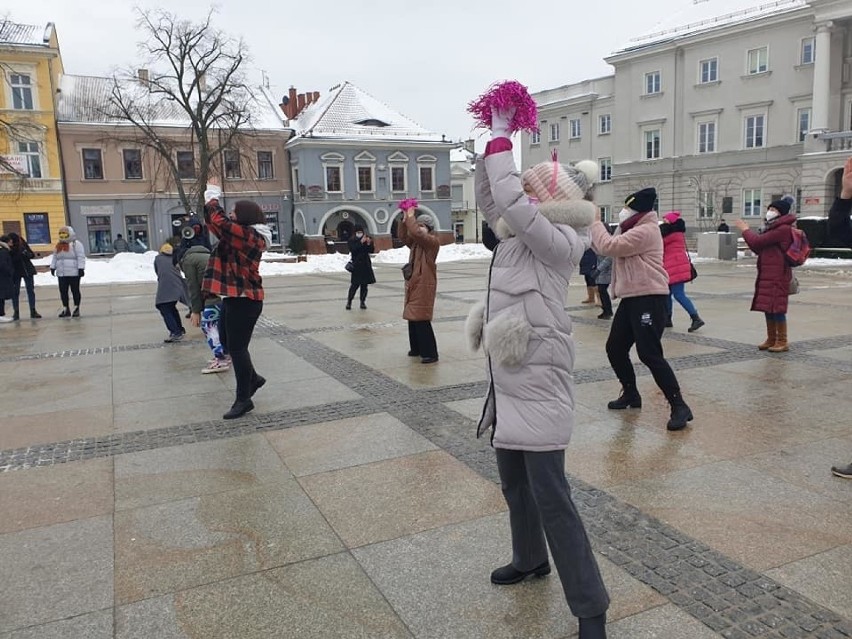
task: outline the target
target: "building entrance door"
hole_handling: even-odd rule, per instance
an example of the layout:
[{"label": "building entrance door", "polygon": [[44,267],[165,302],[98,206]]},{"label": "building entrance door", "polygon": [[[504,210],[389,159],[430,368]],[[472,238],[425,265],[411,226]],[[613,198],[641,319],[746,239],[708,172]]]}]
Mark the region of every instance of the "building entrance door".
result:
[{"label": "building entrance door", "polygon": [[126,236],[132,252],[145,252],[150,250],[148,219],[148,215],[129,215],[125,217]]}]

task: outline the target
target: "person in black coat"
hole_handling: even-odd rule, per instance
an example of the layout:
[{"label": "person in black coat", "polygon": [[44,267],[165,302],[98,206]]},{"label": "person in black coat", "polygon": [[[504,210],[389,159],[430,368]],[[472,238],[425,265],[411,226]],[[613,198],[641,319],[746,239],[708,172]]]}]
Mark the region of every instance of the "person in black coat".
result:
[{"label": "person in black coat", "polygon": [[597,254],[590,248],[584,252],[579,264],[579,273],[584,276],[586,285],[587,294],[587,298],[580,303],[587,304],[596,304],[597,285],[593,273],[597,267]]},{"label": "person in black coat", "polygon": [[0,239],[0,312],[0,322],[10,322],[14,320],[5,316],[4,307],[5,300],[12,298],[13,286],[13,266],[10,247],[8,243],[9,238],[3,235]]},{"label": "person in black coat", "polygon": [[360,309],[366,309],[366,300],[368,292],[368,285],[376,282],[371,262],[370,255],[374,249],[373,239],[366,235],[362,226],[356,225],[354,229],[354,237],[348,240],[349,253],[352,265],[351,274],[351,283],[348,293],[346,310],[351,310],[351,306],[356,290],[360,289]]},{"label": "person in black coat", "polygon": [[[30,311],[30,317],[34,319],[42,318],[36,309],[35,300],[34,277],[37,271],[31,260],[36,257],[26,241],[15,232],[10,232],[7,237],[10,249],[13,268],[13,280],[12,285],[13,289],[11,298],[14,312],[13,320],[20,320],[19,303],[19,297],[21,281],[23,280],[25,284]],[[5,310],[0,306],[0,314]]]}]

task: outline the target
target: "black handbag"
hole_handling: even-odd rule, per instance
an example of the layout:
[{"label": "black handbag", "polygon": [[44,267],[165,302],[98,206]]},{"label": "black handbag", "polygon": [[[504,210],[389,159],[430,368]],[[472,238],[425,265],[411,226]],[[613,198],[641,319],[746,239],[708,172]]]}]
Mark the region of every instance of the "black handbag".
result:
[{"label": "black handbag", "polygon": [[403,276],[406,281],[411,279],[413,272],[413,266],[411,263],[407,263],[401,268]]},{"label": "black handbag", "polygon": [[350,272],[350,273],[354,271],[354,265],[352,260],[351,260],[346,263],[345,268],[346,271]]},{"label": "black handbag", "polygon": [[698,276],[698,273],[694,266],[690,260],[691,277],[690,281],[694,281]]}]

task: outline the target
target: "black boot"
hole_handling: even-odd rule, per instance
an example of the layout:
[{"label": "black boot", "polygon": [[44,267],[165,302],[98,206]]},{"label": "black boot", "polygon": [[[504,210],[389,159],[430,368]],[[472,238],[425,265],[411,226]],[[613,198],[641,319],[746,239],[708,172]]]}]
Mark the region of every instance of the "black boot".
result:
[{"label": "black boot", "polygon": [[236,400],[231,408],[227,413],[223,415],[223,419],[228,420],[238,418],[254,409],[254,404],[250,399],[243,401]]},{"label": "black boot", "polygon": [[550,574],[551,570],[548,560],[529,571],[519,571],[511,564],[498,568],[491,573],[491,582],[498,585],[509,585],[518,583],[530,576],[534,575],[540,577]]},{"label": "black boot", "polygon": [[688,329],[688,332],[694,332],[701,328],[706,323],[696,314],[690,316],[692,321],[691,325]]},{"label": "black boot", "polygon": [[79,306],[76,306],[71,316],[77,318],[75,317],[80,317],[80,313]]},{"label": "black boot", "polygon": [[12,317],[13,321],[18,321],[20,320],[20,316],[18,311],[14,311]]},{"label": "black boot", "polygon": [[30,315],[30,317],[34,319],[39,319],[43,317],[34,309],[32,309]]},{"label": "black boot", "polygon": [[592,618],[579,618],[579,639],[606,639],[606,612]]},{"label": "black boot", "polygon": [[68,307],[64,307],[62,311],[59,315],[60,318],[66,318],[71,316],[71,312],[69,308]]},{"label": "black boot", "polygon": [[624,386],[618,399],[608,402],[607,408],[613,410],[622,410],[628,408],[641,408],[642,404],[641,397],[635,385],[630,386]]},{"label": "black boot", "polygon": [[665,328],[673,328],[672,317],[671,315],[668,315],[666,319],[665,326]]},{"label": "black boot", "polygon": [[266,379],[260,375],[256,375],[256,376],[252,382],[252,386],[251,395],[252,396],[261,388],[265,385]]},{"label": "black boot", "polygon": [[351,310],[352,301],[350,298],[347,302],[345,309],[347,310]]},{"label": "black boot", "polygon": [[667,430],[672,431],[676,431],[681,430],[686,427],[688,422],[693,420],[693,415],[690,409],[683,399],[679,391],[672,393],[666,393],[668,399],[671,406],[671,415],[667,425]]}]

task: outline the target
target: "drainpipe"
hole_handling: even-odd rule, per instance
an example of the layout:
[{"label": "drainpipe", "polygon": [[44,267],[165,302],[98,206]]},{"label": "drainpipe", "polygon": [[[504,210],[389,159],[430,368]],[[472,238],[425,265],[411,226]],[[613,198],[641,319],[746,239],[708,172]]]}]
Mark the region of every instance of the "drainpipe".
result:
[{"label": "drainpipe", "polygon": [[47,59],[50,84],[53,117],[54,133],[56,141],[59,164],[59,177],[61,184],[62,196],[64,208],[64,224],[71,225],[70,218],[70,207],[65,177],[64,166],[64,158],[60,141],[56,109],[57,103],[56,97],[57,93],[57,88],[54,81],[53,66],[53,59]]}]

